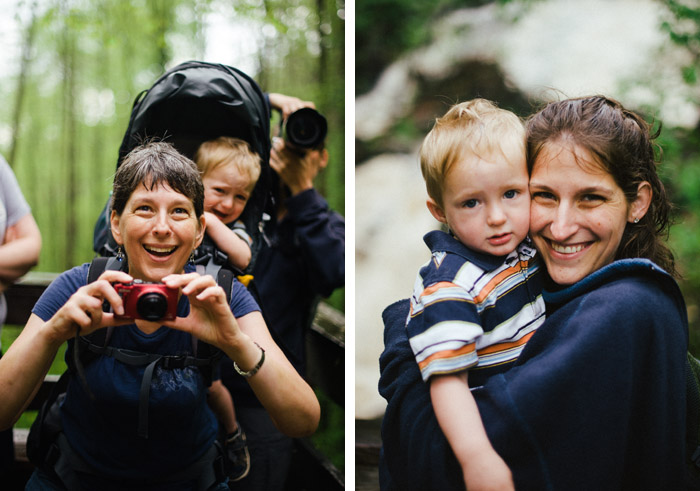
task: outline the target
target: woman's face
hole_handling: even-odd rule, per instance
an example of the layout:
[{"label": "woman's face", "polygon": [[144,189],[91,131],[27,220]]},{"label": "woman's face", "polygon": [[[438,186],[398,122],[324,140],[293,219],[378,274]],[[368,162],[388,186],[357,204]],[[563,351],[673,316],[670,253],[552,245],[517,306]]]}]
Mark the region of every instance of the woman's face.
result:
[{"label": "woman's face", "polygon": [[146,281],[159,282],[167,274],[183,272],[191,253],[201,242],[204,232],[204,218],[197,219],[192,201],[184,195],[172,189],[164,182],[150,190],[143,186],[138,186],[131,195],[121,216],[113,212],[111,218],[113,234],[117,243],[123,246],[129,261],[129,275]]},{"label": "woman's face", "polygon": [[530,179],[531,209],[530,234],[544,261],[551,278],[558,284],[567,285],[575,283],[613,261],[619,246],[627,222],[634,219],[622,190],[615,182],[612,176],[597,163],[587,150],[573,144],[559,143],[546,143],[534,164]]}]

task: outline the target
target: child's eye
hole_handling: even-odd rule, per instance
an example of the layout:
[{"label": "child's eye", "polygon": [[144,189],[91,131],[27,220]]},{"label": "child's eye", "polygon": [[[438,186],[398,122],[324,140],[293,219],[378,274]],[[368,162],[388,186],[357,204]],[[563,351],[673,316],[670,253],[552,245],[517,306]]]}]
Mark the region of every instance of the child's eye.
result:
[{"label": "child's eye", "polygon": [[236,194],[235,199],[242,201],[247,201],[247,196],[243,195],[237,195]]},{"label": "child's eye", "polygon": [[468,208],[473,208],[477,206],[478,204],[478,200],[474,199],[467,199],[469,200],[465,200],[462,204],[463,207]]},{"label": "child's eye", "polygon": [[519,193],[518,191],[514,190],[509,190],[504,193],[504,197],[507,199],[512,199],[516,197]]}]

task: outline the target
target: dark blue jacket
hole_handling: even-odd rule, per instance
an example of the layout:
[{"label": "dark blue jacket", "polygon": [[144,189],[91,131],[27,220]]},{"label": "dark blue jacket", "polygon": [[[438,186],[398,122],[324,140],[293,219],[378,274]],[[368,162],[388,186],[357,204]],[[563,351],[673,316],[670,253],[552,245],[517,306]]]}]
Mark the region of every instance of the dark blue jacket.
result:
[{"label": "dark blue jacket", "polygon": [[[495,376],[473,392],[492,445],[512,469],[516,490],[683,490],[686,403],[684,363],[687,349],[687,319],[684,301],[674,280],[649,261],[636,259],[615,262],[572,286],[556,292],[544,292],[548,318],[534,335],[511,370]],[[380,481],[382,490],[441,490],[464,489],[461,471],[438,425],[431,406],[428,388],[423,382],[409,346],[404,326],[408,305],[405,300],[388,307],[385,313],[385,350],[380,359],[380,392],[388,401],[382,429],[383,446],[380,464]]]},{"label": "dark blue jacket", "polygon": [[[285,200],[287,213],[283,219],[265,230],[267,242],[263,243],[253,270],[254,282],[259,293],[259,302],[272,335],[298,371],[303,375],[305,368],[305,337],[312,320],[318,299],[329,296],[335,289],[343,286],[345,279],[345,222],[341,215],[329,208],[328,203],[315,189],[309,189]],[[259,405],[248,385],[234,374],[232,365],[225,361],[222,365],[222,379],[227,386],[235,391],[234,400],[236,404]]]}]

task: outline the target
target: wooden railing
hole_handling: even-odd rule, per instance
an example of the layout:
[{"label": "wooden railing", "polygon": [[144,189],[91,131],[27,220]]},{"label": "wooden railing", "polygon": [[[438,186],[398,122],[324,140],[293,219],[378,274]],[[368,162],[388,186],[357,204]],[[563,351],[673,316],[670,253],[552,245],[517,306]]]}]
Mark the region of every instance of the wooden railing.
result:
[{"label": "wooden railing", "polygon": [[[311,385],[323,391],[335,404],[344,407],[344,314],[321,302],[318,307],[314,322],[307,335],[307,379]],[[344,476],[330,461],[327,457],[318,451],[309,439],[296,439],[290,473],[287,485],[288,491],[335,491],[344,489]],[[6,324],[25,325],[36,301],[47,286],[58,275],[51,273],[31,272],[16,283],[5,293],[8,305],[8,313]],[[15,450],[15,472],[0,484],[0,488],[9,490],[24,489],[24,483],[34,468],[26,456],[26,441],[28,429],[14,428]],[[27,410],[38,409],[49,394],[52,386],[58,379],[59,375],[47,375],[39,392],[29,406]]]}]

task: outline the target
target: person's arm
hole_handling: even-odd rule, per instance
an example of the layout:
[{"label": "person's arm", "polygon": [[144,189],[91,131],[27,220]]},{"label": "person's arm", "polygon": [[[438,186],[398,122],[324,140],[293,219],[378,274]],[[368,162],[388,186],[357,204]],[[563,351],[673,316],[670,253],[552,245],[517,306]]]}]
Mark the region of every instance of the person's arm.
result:
[{"label": "person's arm", "polygon": [[179,275],[168,275],[162,281],[174,288],[182,288],[183,295],[187,295],[190,301],[190,313],[187,317],[165,322],[164,325],[190,333],[201,340],[218,347],[245,372],[253,370],[260,362],[264,351],[264,361],[255,374],[246,379],[278,429],[284,434],[294,437],[308,436],[316,430],[320,416],[320,406],[312,389],[296,371],[272,338],[260,312],[254,311],[237,318],[233,316],[223,290],[211,276],[201,276],[195,273]]},{"label": "person's arm", "polygon": [[0,247],[0,280],[4,283],[10,284],[25,274],[34,266],[38,263],[42,241],[39,229],[32,215],[28,214],[18,220],[17,222],[7,229],[5,242]]},{"label": "person's arm", "polygon": [[112,286],[114,282],[128,282],[133,280],[127,273],[115,271],[106,271],[97,281],[79,288],[46,322],[39,315],[33,314],[20,334],[0,359],[0,429],[10,428],[20,416],[40,386],[61,344],[75,335],[79,328],[82,334],[88,334],[99,328],[127,323],[129,320],[116,321],[113,314],[102,312],[103,299],[110,302],[115,311],[123,314],[123,302]]},{"label": "person's arm", "polygon": [[212,213],[205,212],[206,225],[207,225],[206,231],[219,250],[227,254],[229,262],[235,267],[244,270],[249,266],[252,255],[250,245]]},{"label": "person's arm", "polygon": [[220,380],[214,380],[208,390],[208,402],[212,410],[225,429],[227,434],[233,433],[236,429],[237,425],[235,409],[231,395],[228,390]]},{"label": "person's arm", "polygon": [[462,469],[465,485],[469,491],[489,490],[498,491],[514,490],[511,472],[503,460],[492,447],[487,436],[477,407],[468,385],[468,371],[459,374],[437,375],[430,378],[430,396],[437,420],[451,447]]},{"label": "person's arm", "polygon": [[432,406],[429,389],[423,379],[409,342],[405,325],[411,302],[407,299],[396,303],[386,309],[383,314],[384,326],[384,350],[380,358],[380,369],[379,392],[388,402],[382,421],[382,451],[380,455],[379,474],[381,489],[398,490],[415,489],[441,491],[464,491],[464,484],[461,469],[439,425]]},{"label": "person's arm", "polygon": [[286,214],[284,219],[293,221],[296,237],[311,279],[310,283],[319,294],[325,297],[331,294],[333,290],[344,285],[345,277],[345,223],[342,216],[329,208],[327,201],[313,188],[313,181],[319,171],[328,164],[328,152],[310,151],[303,157],[285,148],[282,140],[276,140],[271,154],[270,165],[289,188],[292,194],[284,203]]}]

